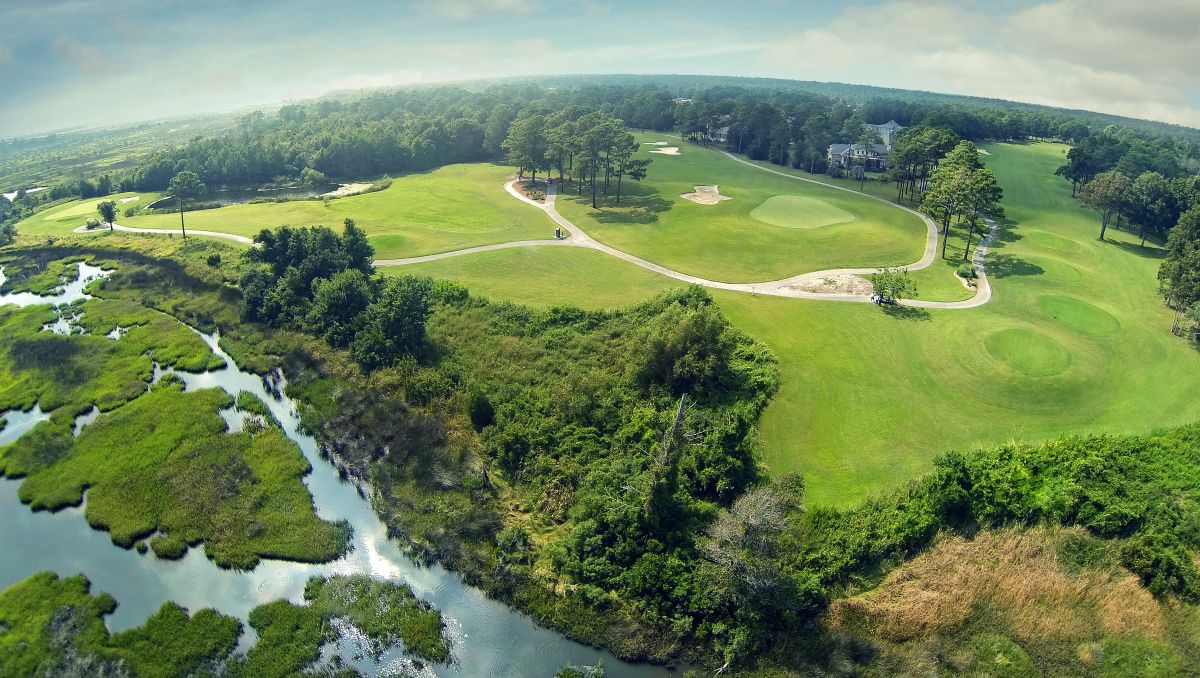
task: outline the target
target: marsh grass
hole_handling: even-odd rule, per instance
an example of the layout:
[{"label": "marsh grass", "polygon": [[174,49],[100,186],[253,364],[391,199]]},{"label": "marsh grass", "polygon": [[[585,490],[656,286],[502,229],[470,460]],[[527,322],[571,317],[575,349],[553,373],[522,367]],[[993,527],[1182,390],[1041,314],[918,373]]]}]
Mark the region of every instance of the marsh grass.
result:
[{"label": "marsh grass", "polygon": [[[92,595],[89,581],[82,575],[64,578],[42,571],[0,592],[0,676],[66,675],[133,675],[143,678],[167,678],[196,675],[244,677],[314,675],[324,647],[341,637],[334,619],[347,618],[366,634],[380,653],[403,641],[408,651],[425,660],[445,662],[450,656],[440,612],[416,598],[405,584],[373,581],[364,577],[313,578],[306,589],[310,603],[301,606],[282,599],[253,608],[248,619],[259,640],[243,655],[232,654],[243,629],[239,621],[209,608],[191,612],[169,601],[139,626],[110,635],[102,618],[116,609],[117,601],[107,594]],[[337,667],[342,659],[335,655],[329,666]]]}]

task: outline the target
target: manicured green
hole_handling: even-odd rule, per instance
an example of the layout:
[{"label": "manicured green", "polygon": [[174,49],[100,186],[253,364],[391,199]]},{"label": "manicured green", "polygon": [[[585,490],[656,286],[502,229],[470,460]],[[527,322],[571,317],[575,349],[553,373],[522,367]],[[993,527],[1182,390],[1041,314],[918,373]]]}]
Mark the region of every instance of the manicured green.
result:
[{"label": "manicured green", "polygon": [[[1169,333],[1170,316],[1155,293],[1159,248],[1140,248],[1134,235],[1110,229],[1108,243],[1097,242],[1097,217],[1072,202],[1069,183],[1053,175],[1067,148],[1061,144],[988,144],[984,161],[995,171],[1005,191],[1004,207],[1009,221],[986,259],[994,294],[990,304],[972,310],[930,311],[897,318],[869,305],[794,300],[716,291],[712,294],[734,323],[771,347],[781,363],[781,389],[761,419],[764,459],[773,471],[801,470],[808,479],[810,501],[843,505],[927,470],[933,457],[945,450],[1089,431],[1136,432],[1200,419],[1200,401],[1191,396],[1200,386],[1200,353]],[[519,257],[514,252],[491,252],[492,266],[469,263],[476,255],[423,265],[421,272],[459,280],[481,295],[545,306],[588,301],[587,288],[603,290],[605,304],[633,303],[644,296],[638,288],[615,283],[642,272],[613,261],[614,272],[571,263],[566,248],[544,248]],[[951,274],[960,260],[965,233],[952,229],[948,261],[911,274],[922,299],[964,299],[972,295]],[[697,148],[684,144],[680,158],[663,157],[663,162],[681,160]],[[1029,343],[1011,342],[1014,330],[1033,338]]]},{"label": "manicured green", "polygon": [[[800,470],[809,478],[809,496],[815,501],[844,504],[922,472],[938,452],[1019,439],[1093,431],[1136,432],[1200,419],[1200,402],[1190,395],[1200,388],[1200,353],[1170,334],[1170,315],[1156,295],[1157,249],[1138,247],[1133,235],[1111,231],[1110,243],[1097,242],[1095,216],[1073,204],[1069,183],[1053,175],[1066,147],[1054,144],[994,145],[984,160],[996,173],[1005,190],[1004,206],[1011,223],[993,246],[987,262],[995,296],[988,305],[967,311],[933,311],[902,320],[859,305],[808,303],[716,292],[716,298],[735,323],[772,347],[781,362],[782,387],[761,421],[766,461],[774,471]],[[1028,342],[1012,341],[1020,331]]]},{"label": "manicured green", "polygon": [[777,195],[767,199],[750,211],[750,216],[760,221],[785,228],[808,229],[840,224],[855,221],[856,216],[819,198],[809,196],[791,195]]},{"label": "manicured green", "polygon": [[571,305],[590,310],[623,306],[684,284],[594,250],[570,247],[530,247],[498,250],[403,266],[381,267],[377,269],[388,275],[418,274],[456,281],[468,287],[473,294],[498,301],[512,301],[541,308],[559,305]]},{"label": "manicured green", "polygon": [[[565,193],[556,198],[558,210],[597,239],[616,248],[676,270],[721,281],[748,282],[771,280],[827,268],[908,265],[921,257],[926,227],[920,218],[875,199],[775,175],[744,166],[714,150],[680,142],[681,156],[648,153],[652,146],[643,145],[637,156],[653,158],[647,179],[640,184],[624,181],[620,205],[611,194],[593,211],[588,190],[583,196]],[[733,198],[715,205],[699,205],[679,197],[704,184],[718,184],[721,194]],[[854,221],[814,227],[844,213],[851,215]],[[760,214],[784,222],[784,228],[751,215],[767,202]],[[788,203],[805,212],[803,216],[789,215]],[[645,142],[662,138],[643,134],[638,139]]]},{"label": "manicured green", "polygon": [[[298,226],[323,225],[339,228],[345,218],[352,218],[367,234],[378,258],[409,257],[505,241],[552,238],[554,225],[546,217],[508,195],[503,186],[511,168],[487,164],[459,164],[394,179],[390,187],[382,191],[335,199],[328,202],[307,200],[278,203],[241,204],[186,213],[187,229],[217,231],[252,237],[263,229],[286,225]],[[81,225],[85,217],[94,215],[96,201],[79,201],[37,214],[17,225],[18,232],[31,234],[62,233]],[[121,204],[117,224],[137,228],[179,229],[179,214],[143,214],[124,218]]]},{"label": "manicured green", "polygon": [[[126,192],[103,197],[75,200],[37,213],[20,223],[19,230],[35,234],[58,232],[67,227],[73,229],[81,225],[89,218],[98,218],[97,209],[99,203],[110,200],[117,203],[117,223],[122,223],[124,211],[130,207],[144,207],[162,196],[156,193]],[[108,225],[104,224],[101,228],[108,230]],[[176,214],[176,226],[178,219]]]}]

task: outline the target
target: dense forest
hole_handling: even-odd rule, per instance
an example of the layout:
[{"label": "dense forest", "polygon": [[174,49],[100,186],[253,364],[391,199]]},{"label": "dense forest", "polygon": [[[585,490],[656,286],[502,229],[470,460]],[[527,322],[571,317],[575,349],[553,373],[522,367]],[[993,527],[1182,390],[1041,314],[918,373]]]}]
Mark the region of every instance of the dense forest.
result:
[{"label": "dense forest", "polygon": [[1093,118],[1065,112],[982,103],[916,100],[883,96],[860,100],[813,92],[802,85],[768,88],[731,85],[707,87],[681,98],[660,85],[620,86],[584,85],[568,89],[547,89],[531,84],[508,84],[476,90],[446,87],[371,93],[348,99],[327,99],[283,106],[272,114],[257,112],[241,117],[236,127],[221,135],[197,138],[182,146],[156,151],[113,184],[125,189],[163,190],[172,175],[185,169],[196,171],[209,186],[242,186],[302,179],[314,180],[318,176],[345,178],[421,170],[446,164],[500,158],[509,128],[522,112],[548,114],[581,107],[614,117],[633,128],[680,132],[699,139],[727,126],[728,149],[762,159],[822,171],[826,147],[833,142],[856,142],[863,134],[862,124],[895,120],[902,125],[947,128],[964,140],[1054,138],[1076,143],[1093,134],[1106,133],[1137,149],[1140,165],[1170,174],[1182,172],[1200,147],[1200,135],[1099,123]]}]

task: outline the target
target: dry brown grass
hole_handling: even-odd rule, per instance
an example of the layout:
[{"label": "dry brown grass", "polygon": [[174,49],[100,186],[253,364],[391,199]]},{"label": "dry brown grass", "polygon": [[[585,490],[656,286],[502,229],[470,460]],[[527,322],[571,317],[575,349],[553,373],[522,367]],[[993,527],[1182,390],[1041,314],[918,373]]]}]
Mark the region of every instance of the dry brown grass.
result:
[{"label": "dry brown grass", "polygon": [[931,550],[890,574],[874,591],[833,603],[828,618],[833,627],[856,625],[890,641],[904,641],[946,631],[967,621],[971,615],[981,613],[1004,624],[1014,637],[1024,640],[1086,640],[1108,635],[1136,635],[1162,639],[1167,625],[1161,606],[1132,574],[1119,569],[1071,573],[1059,560],[1056,545],[1072,530],[1038,528],[982,532],[973,541],[958,537],[941,538]]}]

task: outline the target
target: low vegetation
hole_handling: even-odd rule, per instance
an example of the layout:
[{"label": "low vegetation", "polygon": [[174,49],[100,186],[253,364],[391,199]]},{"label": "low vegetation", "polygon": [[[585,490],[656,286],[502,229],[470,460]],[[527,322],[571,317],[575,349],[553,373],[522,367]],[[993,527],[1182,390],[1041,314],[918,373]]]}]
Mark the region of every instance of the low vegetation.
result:
[{"label": "low vegetation", "polygon": [[341,623],[350,624],[363,633],[375,653],[403,644],[415,656],[444,664],[450,657],[448,641],[443,637],[441,615],[427,604],[416,600],[406,585],[373,581],[362,577],[315,577],[309,581],[303,606],[280,600],[253,608],[248,619],[259,638],[244,655],[233,652],[244,629],[239,621],[208,608],[192,613],[168,601],[142,625],[119,633],[109,633],[103,620],[118,604],[109,594],[91,595],[89,582],[83,575],[65,578],[43,571],[0,592],[0,676],[52,675],[135,676],[142,678],[166,678],[191,675],[264,676],[326,675],[359,676],[336,651],[321,657],[330,644],[342,638]]},{"label": "low vegetation", "polygon": [[[320,521],[301,479],[310,469],[296,445],[275,428],[229,433],[217,410],[233,405],[233,397],[217,389],[183,393],[182,384],[169,376],[152,385],[152,363],[197,371],[223,364],[194,332],[172,317],[125,299],[91,299],[74,307],[81,332],[65,336],[40,330],[58,314],[49,306],[0,307],[0,332],[8,349],[0,358],[0,409],[27,409],[37,404],[51,416],[13,443],[0,449],[0,474],[22,479],[18,495],[35,509],[56,509],[81,503],[87,490],[86,517],[93,526],[109,530],[115,543],[128,548],[145,538],[160,557],[179,558],[189,546],[205,542],[207,555],[221,566],[251,568],[263,557],[319,562],[338,558],[348,540],[347,527]],[[74,418],[95,406],[106,413],[75,437]],[[115,327],[129,328],[119,339],[106,337]]]}]

